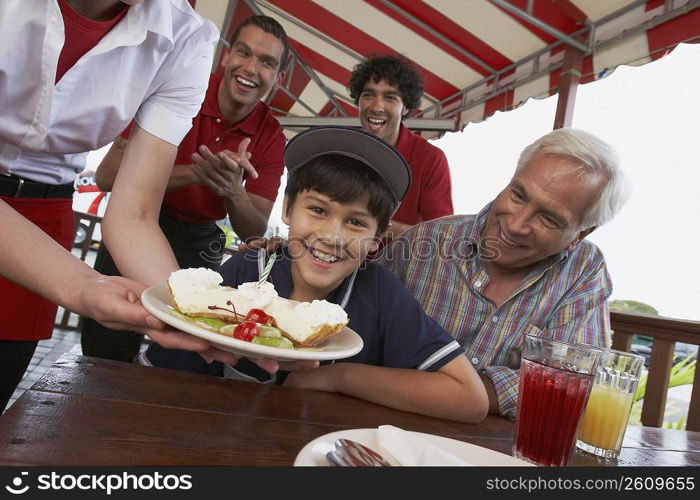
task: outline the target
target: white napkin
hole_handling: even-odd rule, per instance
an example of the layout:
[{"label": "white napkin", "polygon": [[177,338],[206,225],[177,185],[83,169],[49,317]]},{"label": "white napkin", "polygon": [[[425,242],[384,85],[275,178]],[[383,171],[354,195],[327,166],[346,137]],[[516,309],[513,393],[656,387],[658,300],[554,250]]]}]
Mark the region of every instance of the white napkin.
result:
[{"label": "white napkin", "polygon": [[377,436],[380,445],[395,458],[399,465],[406,466],[464,466],[473,465],[414,434],[390,425],[382,425],[377,428]]}]

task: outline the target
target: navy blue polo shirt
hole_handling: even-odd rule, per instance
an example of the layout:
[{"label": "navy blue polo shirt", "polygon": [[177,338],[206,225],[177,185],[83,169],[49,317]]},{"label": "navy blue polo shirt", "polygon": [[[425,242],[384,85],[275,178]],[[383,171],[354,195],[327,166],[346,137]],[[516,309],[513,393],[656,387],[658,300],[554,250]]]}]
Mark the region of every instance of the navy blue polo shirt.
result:
[{"label": "navy blue polo shirt", "polygon": [[[374,262],[366,262],[358,271],[353,281],[349,275],[326,300],[340,305],[350,286],[352,287],[345,309],[349,319],[348,326],[362,337],[364,344],[363,349],[352,357],[336,360],[336,362],[351,362],[388,367],[436,371],[453,359],[464,352],[460,345],[434,320],[425,314],[417,301],[389,270]],[[153,343],[146,352],[148,361],[155,366],[221,375],[221,366],[218,362],[207,366],[197,354],[185,351],[178,351],[165,349]],[[223,285],[236,287],[246,282],[258,281],[259,269],[257,252],[250,251],[235,255],[226,261],[219,271],[224,279]],[[292,262],[286,250],[282,248],[267,280],[273,283],[279,296],[286,298],[290,296],[293,288],[291,268]],[[241,370],[242,359],[236,367]]]}]

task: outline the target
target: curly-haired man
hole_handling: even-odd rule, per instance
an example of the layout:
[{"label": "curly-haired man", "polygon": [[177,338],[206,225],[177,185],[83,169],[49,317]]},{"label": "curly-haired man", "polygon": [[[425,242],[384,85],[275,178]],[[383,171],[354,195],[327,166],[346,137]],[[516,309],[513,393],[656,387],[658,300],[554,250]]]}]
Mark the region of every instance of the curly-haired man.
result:
[{"label": "curly-haired man", "polygon": [[387,240],[398,235],[417,223],[453,214],[449,166],[444,153],[424,139],[408,130],[402,123],[403,118],[419,107],[423,91],[423,79],[419,71],[405,57],[390,55],[372,57],[355,66],[348,84],[350,94],[358,106],[361,124],[364,129],[373,133],[398,149],[410,165],[412,176],[411,188],[394,216]]}]

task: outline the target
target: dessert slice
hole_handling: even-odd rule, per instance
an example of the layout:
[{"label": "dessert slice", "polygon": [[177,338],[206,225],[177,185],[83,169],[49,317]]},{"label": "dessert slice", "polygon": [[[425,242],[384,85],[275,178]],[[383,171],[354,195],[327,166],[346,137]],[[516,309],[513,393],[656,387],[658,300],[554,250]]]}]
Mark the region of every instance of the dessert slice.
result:
[{"label": "dessert slice", "polygon": [[297,302],[282,298],[277,298],[272,304],[271,315],[276,319],[276,323],[284,335],[298,345],[308,347],[316,346],[329,337],[341,331],[348,323],[348,316],[341,307],[323,300],[315,300],[311,302]]},{"label": "dessert slice", "polygon": [[[315,300],[311,302],[298,302],[279,297],[272,284],[267,281],[261,285],[255,282],[244,283],[237,288],[225,287],[220,286],[223,279],[217,272],[204,268],[178,270],[172,274],[168,282],[174,307],[181,313],[194,318],[214,318],[230,323],[239,323],[244,321],[249,312],[253,309],[261,310],[273,318],[276,327],[297,346],[310,347],[316,346],[332,335],[341,331],[349,321],[347,315],[341,307],[323,300]],[[220,328],[220,333],[230,335],[231,328]]]},{"label": "dessert slice", "polygon": [[172,303],[176,310],[187,316],[201,318],[213,318],[222,320],[229,323],[236,323],[243,318],[234,313],[228,302],[232,302],[237,299],[238,292],[233,288],[220,286],[223,279],[218,273],[206,268],[190,268],[172,272],[168,282]]}]

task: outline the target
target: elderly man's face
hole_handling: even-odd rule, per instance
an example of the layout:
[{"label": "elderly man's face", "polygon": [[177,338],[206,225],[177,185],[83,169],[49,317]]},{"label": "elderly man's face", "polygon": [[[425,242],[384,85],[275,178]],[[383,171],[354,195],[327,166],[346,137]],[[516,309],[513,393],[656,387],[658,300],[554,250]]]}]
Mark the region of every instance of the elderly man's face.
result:
[{"label": "elderly man's face", "polygon": [[571,249],[594,228],[581,228],[585,214],[595,202],[606,180],[603,175],[578,172],[571,160],[551,155],[536,155],[529,164],[522,168],[513,178],[508,186],[497,196],[490,209],[481,236],[489,238],[488,247],[498,255],[492,262],[500,267],[512,270],[528,268],[543,259],[567,249]]}]

